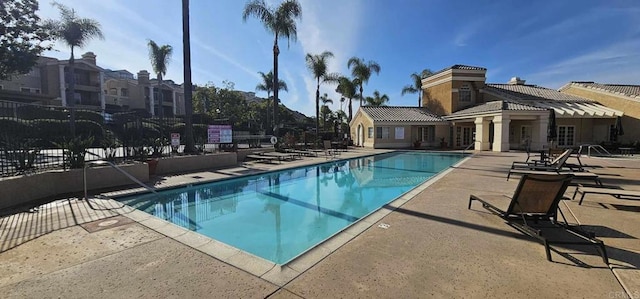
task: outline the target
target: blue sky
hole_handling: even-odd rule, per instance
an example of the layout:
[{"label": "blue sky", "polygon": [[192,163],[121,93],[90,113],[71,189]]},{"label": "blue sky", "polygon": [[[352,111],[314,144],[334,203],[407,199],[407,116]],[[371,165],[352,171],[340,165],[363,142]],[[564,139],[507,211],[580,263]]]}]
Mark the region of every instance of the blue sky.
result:
[{"label": "blue sky", "polygon": [[[463,64],[487,67],[487,82],[504,83],[517,75],[529,83],[556,89],[570,81],[593,81],[603,83],[640,84],[640,1],[630,0],[501,1],[411,0],[298,0],[302,6],[302,20],[298,22],[298,39],[287,47],[287,41],[280,40],[281,52],[279,58],[280,77],[289,85],[289,92],[281,93],[280,98],[285,105],[310,116],[314,114],[315,84],[305,64],[304,55],[332,51],[335,56],[330,62],[330,71],[350,75],[346,62],[352,56],[375,61],[381,65],[381,73],[373,76],[364,88],[366,97],[376,90],[391,97],[388,105],[406,106],[417,105],[417,95],[401,95],[402,87],[411,83],[410,74],[426,68],[436,71],[454,64]],[[273,38],[255,17],[243,22],[241,17],[246,0],[191,0],[191,31],[192,81],[196,84],[212,83],[220,86],[223,80],[234,82],[237,90],[254,91],[260,80],[257,71],[268,72],[272,67],[272,48]],[[181,83],[183,79],[182,67],[181,0],[60,0],[59,2],[74,8],[80,16],[94,19],[101,23],[105,39],[92,41],[76,53],[94,52],[101,67],[113,69],[126,69],[134,73],[143,69],[151,71],[146,43],[148,39],[175,47],[166,78]],[[41,18],[58,18],[58,14],[48,1],[39,1]],[[57,42],[55,50],[44,55],[65,59],[69,58],[69,50]],[[334,101],[333,109],[340,109],[339,96],[334,92],[335,86],[323,85],[320,93],[326,92]],[[268,0],[269,5],[277,6],[282,1]]]}]

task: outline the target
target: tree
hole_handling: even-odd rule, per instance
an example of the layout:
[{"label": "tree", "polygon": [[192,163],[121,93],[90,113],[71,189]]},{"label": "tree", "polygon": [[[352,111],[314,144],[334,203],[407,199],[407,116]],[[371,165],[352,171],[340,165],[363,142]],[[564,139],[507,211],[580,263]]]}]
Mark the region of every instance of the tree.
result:
[{"label": "tree", "polygon": [[412,73],[410,76],[413,82],[413,84],[407,85],[402,89],[401,95],[404,95],[408,93],[418,93],[418,107],[420,107],[422,102],[422,79],[427,77],[434,73],[432,71],[428,69],[424,69],[421,73],[422,74]]},{"label": "tree", "polygon": [[[262,72],[257,72],[261,75],[263,82],[258,84],[255,89],[259,91],[263,91],[267,92],[267,101],[271,101],[271,94],[274,90],[274,78],[273,71],[269,71],[266,75]],[[278,80],[278,88],[281,90],[287,91],[288,93],[288,88],[286,84],[283,80]],[[268,112],[266,113],[267,119],[267,123],[268,121],[268,117],[269,113]]]},{"label": "tree", "polygon": [[189,0],[182,0],[182,14],[183,36],[183,68],[184,84],[183,82],[184,90],[185,112],[185,144],[184,153],[196,153],[195,143],[193,133],[193,127],[192,118],[193,112],[192,93],[191,70],[190,41],[189,16]]},{"label": "tree", "polygon": [[4,80],[8,79],[13,75],[25,74],[29,72],[36,63],[39,56],[43,51],[51,49],[51,45],[43,45],[42,43],[51,40],[48,31],[36,13],[39,7],[37,0],[16,0],[12,1],[0,1],[0,31],[2,34],[0,37],[0,62],[0,80]]},{"label": "tree", "polygon": [[327,116],[331,114],[332,112],[328,105],[326,104],[333,104],[333,100],[329,98],[328,97],[327,93],[324,93],[320,98],[321,103],[322,101],[322,106],[320,109],[323,121],[323,126],[326,133],[327,130]]},{"label": "tree", "polygon": [[327,69],[328,59],[334,56],[332,52],[324,51],[323,53],[316,55],[307,54],[305,58],[306,60],[307,68],[310,70],[317,82],[316,97],[316,134],[319,134],[319,120],[320,108],[319,104],[320,98],[320,84],[326,82],[337,82],[340,75],[333,73],[329,73]]},{"label": "tree", "polygon": [[58,7],[61,19],[59,20],[47,20],[44,25],[49,31],[52,37],[64,43],[70,47],[71,53],[69,61],[69,70],[68,74],[69,82],[69,86],[66,92],[66,97],[67,105],[70,109],[70,127],[72,136],[75,136],[75,70],[74,49],[83,47],[93,38],[104,39],[100,24],[95,20],[87,18],[81,18],[76,14],[75,10],[54,1],[52,5]]},{"label": "tree", "polygon": [[372,106],[384,106],[386,102],[390,101],[389,100],[389,97],[385,94],[381,95],[376,89],[373,94],[373,97],[367,97],[366,99],[367,105]]},{"label": "tree", "polygon": [[357,96],[357,84],[352,80],[343,76],[338,79],[338,85],[336,91],[341,94],[344,98],[348,99],[348,121],[350,122],[352,118],[352,99]]},{"label": "tree", "polygon": [[360,105],[364,104],[363,103],[363,84],[367,83],[373,71],[378,75],[380,71],[380,65],[373,61],[369,61],[365,63],[363,59],[355,57],[351,57],[348,61],[347,67],[351,69],[353,77],[356,79],[355,83],[359,86],[360,96]]},{"label": "tree", "polygon": [[273,102],[274,116],[273,123],[275,129],[277,122],[277,111],[279,98],[278,95],[279,88],[278,69],[278,57],[279,53],[278,40],[281,37],[285,37],[288,43],[291,40],[295,41],[297,38],[297,29],[295,19],[301,19],[301,7],[297,0],[285,0],[276,8],[269,7],[263,0],[252,0],[246,4],[243,13],[243,20],[246,21],[249,16],[253,16],[261,20],[266,29],[270,32],[274,34],[273,57],[273,82],[274,104]]},{"label": "tree", "polygon": [[[166,75],[167,67],[173,51],[172,47],[169,45],[165,45],[159,46],[152,40],[148,41],[149,52],[149,56],[153,70],[157,74],[158,88],[158,99],[156,100],[159,105],[159,115],[162,119],[164,117],[164,113],[163,98],[162,92],[161,85],[163,81],[163,76]],[[155,115],[154,110],[155,104],[152,103],[152,115]]]}]

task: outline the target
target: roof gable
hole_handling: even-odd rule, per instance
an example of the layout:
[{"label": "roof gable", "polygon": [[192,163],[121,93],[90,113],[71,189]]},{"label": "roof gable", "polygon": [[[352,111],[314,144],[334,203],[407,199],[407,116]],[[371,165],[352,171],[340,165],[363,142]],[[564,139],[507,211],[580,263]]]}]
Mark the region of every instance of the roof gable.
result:
[{"label": "roof gable", "polygon": [[[609,93],[617,95],[621,95],[634,98],[640,98],[640,85],[609,84],[604,84],[600,83],[590,82],[572,81],[569,85],[577,86],[589,89],[592,89]],[[560,89],[561,91],[567,88],[569,86],[565,85]]]},{"label": "roof gable", "polygon": [[592,100],[568,94],[562,93],[556,90],[542,87],[535,85],[513,84],[496,84],[490,83],[485,85],[482,91],[510,100],[522,100],[541,101],[548,100],[568,102],[593,102]]}]

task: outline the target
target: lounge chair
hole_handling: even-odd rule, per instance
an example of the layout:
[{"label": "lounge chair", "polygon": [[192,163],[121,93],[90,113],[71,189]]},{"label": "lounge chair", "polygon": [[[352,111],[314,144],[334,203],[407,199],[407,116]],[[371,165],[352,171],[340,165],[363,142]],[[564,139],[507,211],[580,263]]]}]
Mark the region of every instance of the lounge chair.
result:
[{"label": "lounge chair", "polygon": [[271,163],[275,160],[279,162],[279,159],[276,157],[267,156],[259,154],[250,154],[245,157],[254,160],[256,160],[262,162],[266,162]]},{"label": "lounge chair", "polygon": [[554,160],[549,161],[539,160],[541,161],[536,160],[531,162],[520,162],[516,161],[512,162],[511,169],[520,169],[543,170],[552,170],[556,171],[562,168],[568,159],[570,155],[572,150],[568,149],[561,154],[557,156]]},{"label": "lounge chair", "polygon": [[[552,262],[549,244],[566,244],[595,245],[600,252],[604,262],[608,264],[608,260],[605,247],[602,241],[595,238],[593,234],[581,230],[576,226],[569,225],[558,205],[574,175],[569,174],[557,175],[533,175],[525,174],[521,179],[506,210],[502,210],[489,202],[489,196],[482,196],[470,195],[468,209],[471,209],[471,205],[474,200],[481,202],[484,208],[506,220],[511,226],[526,234],[539,239],[543,242],[548,260]],[[528,224],[532,222],[547,221],[581,239],[581,241],[550,241],[542,235],[541,231]],[[562,217],[564,224],[557,221],[558,211]]]},{"label": "lounge chair", "polygon": [[590,193],[595,194],[602,194],[611,195],[617,198],[625,197],[629,197],[640,198],[640,191],[629,190],[625,190],[620,188],[596,187],[586,187],[579,183],[575,191],[572,199],[574,199],[578,193],[582,194],[578,204],[581,205],[584,199],[585,195]]},{"label": "lounge chair", "polygon": [[590,180],[594,181],[597,185],[602,186],[602,182],[597,174],[585,171],[583,172],[552,171],[531,170],[526,169],[511,169],[507,178],[508,181],[511,174],[530,175],[552,175],[565,174],[569,174],[573,175],[573,180]]}]

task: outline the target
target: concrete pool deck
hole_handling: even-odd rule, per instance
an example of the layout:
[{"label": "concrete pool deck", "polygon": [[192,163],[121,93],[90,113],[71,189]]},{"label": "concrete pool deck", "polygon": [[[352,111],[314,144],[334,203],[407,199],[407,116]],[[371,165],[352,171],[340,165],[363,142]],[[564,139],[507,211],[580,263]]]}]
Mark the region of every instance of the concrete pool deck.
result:
[{"label": "concrete pool deck", "polygon": [[[500,218],[488,213],[478,204],[467,210],[468,194],[512,194],[519,178],[505,181],[507,170],[513,160],[524,161],[525,153],[498,153],[482,152],[453,168],[438,180],[408,193],[410,199],[382,208],[381,214],[365,221],[345,244],[332,245],[332,240],[319,246],[322,255],[279,267],[249,264],[231,248],[216,247],[210,239],[190,236],[186,230],[131,211],[109,200],[95,199],[90,201],[62,200],[43,205],[37,213],[17,212],[0,219],[0,292],[6,297],[249,297],[254,298],[399,297],[547,297],[624,298],[629,295],[640,298],[640,229],[637,224],[640,202],[603,195],[588,195],[580,207],[576,201],[563,201],[561,207],[571,222],[580,224],[595,232],[606,244],[610,260],[609,266],[603,263],[594,246],[554,247],[553,262],[547,262],[542,244],[507,225]],[[157,188],[327,161],[323,156],[279,164],[250,163],[235,168],[157,178]],[[640,190],[640,160],[583,158],[583,163],[600,167],[589,169],[601,175],[604,183],[618,185],[626,189]],[[382,152],[358,149],[343,153],[342,158]],[[571,196],[575,188],[571,187],[566,195]]]}]

